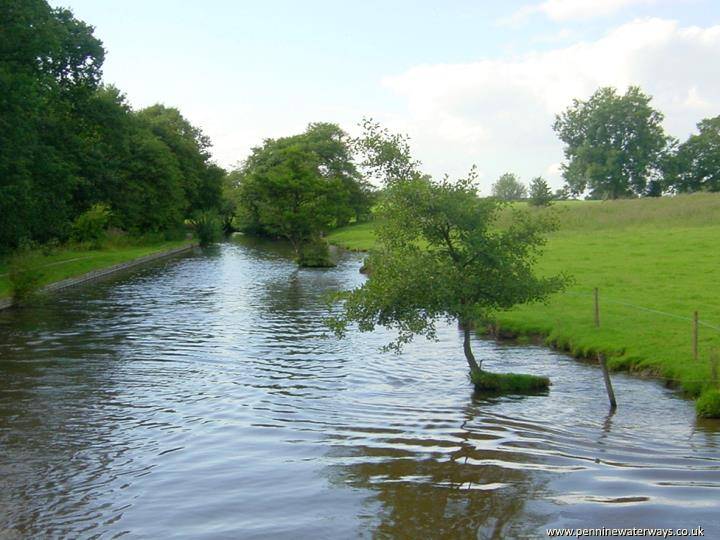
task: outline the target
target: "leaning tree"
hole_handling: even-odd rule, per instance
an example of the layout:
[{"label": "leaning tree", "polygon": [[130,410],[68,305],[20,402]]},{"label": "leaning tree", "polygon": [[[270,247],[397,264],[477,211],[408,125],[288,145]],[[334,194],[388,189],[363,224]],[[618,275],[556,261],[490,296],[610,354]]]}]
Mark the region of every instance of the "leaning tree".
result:
[{"label": "leaning tree", "polygon": [[[337,295],[343,308],[328,322],[338,336],[342,337],[351,323],[356,323],[361,331],[371,331],[379,326],[397,330],[397,338],[386,347],[398,351],[417,334],[431,339],[436,336],[436,324],[443,320],[459,322],[464,334],[464,353],[472,376],[482,373],[482,361],[475,358],[471,346],[471,333],[476,321],[487,320],[493,312],[529,302],[541,300],[564,287],[565,276],[539,277],[534,270],[534,261],[545,241],[545,233],[554,227],[547,213],[530,213],[512,208],[493,198],[479,198],[476,186],[474,169],[468,178],[453,183],[447,179],[435,181],[423,175],[388,185],[383,201],[378,210],[377,231],[378,247],[369,257],[370,276],[361,287]],[[502,226],[499,219],[503,207],[513,215],[508,225]]]}]

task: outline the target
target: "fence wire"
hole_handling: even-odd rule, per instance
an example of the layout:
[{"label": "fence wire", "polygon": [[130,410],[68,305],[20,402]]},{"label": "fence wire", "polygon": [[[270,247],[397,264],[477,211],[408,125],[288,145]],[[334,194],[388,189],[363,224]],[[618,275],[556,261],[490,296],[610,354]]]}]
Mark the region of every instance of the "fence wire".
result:
[{"label": "fence wire", "polygon": [[[600,304],[605,303],[609,303],[628,307],[642,311],[692,323],[695,322],[693,318],[680,315],[642,306],[621,300],[600,296]],[[594,293],[588,293],[569,291],[567,291],[563,294],[587,298],[594,298]],[[698,324],[716,331],[720,332],[720,326],[706,322],[701,319],[698,319]],[[701,304],[707,306],[707,304]]]}]

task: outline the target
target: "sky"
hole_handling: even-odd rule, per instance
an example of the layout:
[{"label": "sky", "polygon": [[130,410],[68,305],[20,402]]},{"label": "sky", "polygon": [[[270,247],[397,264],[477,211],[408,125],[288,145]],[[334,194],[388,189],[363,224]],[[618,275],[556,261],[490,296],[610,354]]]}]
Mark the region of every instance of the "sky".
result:
[{"label": "sky", "polygon": [[212,139],[214,161],[228,169],[238,165],[264,139],[301,133],[310,122],[334,122],[353,135],[364,116],[375,119],[393,131],[409,134],[413,153],[433,176],[463,177],[474,164],[479,170],[481,192],[489,194],[492,183],[504,172],[515,172],[526,183],[535,176],[544,176],[554,188],[560,187],[563,148],[552,130],[553,119],[576,99],[587,99],[598,87],[638,85],[654,98],[652,104],[665,115],[664,125],[667,133],[684,141],[702,118],[720,115],[720,0],[579,0],[441,1],[369,0],[363,2],[308,0],[303,2],[279,0],[52,0],[50,5],[70,8],[77,17],[94,26],[107,51],[103,79],[121,89],[135,109],[158,103],[176,107]]}]

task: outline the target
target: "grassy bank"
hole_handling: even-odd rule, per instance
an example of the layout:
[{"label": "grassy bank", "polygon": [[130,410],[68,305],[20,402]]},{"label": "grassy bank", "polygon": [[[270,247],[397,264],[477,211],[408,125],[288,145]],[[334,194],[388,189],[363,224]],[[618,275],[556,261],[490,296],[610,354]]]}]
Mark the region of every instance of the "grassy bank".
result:
[{"label": "grassy bank", "polygon": [[[39,268],[42,275],[40,287],[54,282],[84,274],[88,272],[108,267],[133,260],[144,256],[177,248],[189,244],[187,240],[136,245],[108,247],[97,250],[86,250],[75,247],[60,248],[47,255],[39,251],[32,254],[31,258],[33,266]],[[11,285],[8,274],[8,261],[0,259],[0,298],[6,298],[12,295]]]},{"label": "grassy bank", "polygon": [[[720,194],[702,194],[672,198],[595,202],[573,201],[556,204],[562,228],[550,236],[545,252],[538,264],[540,272],[550,274],[562,271],[574,277],[574,284],[545,304],[528,305],[497,315],[497,325],[505,331],[521,335],[541,335],[550,344],[580,357],[606,353],[610,367],[661,376],[678,385],[692,397],[711,387],[710,354],[720,347]],[[374,241],[371,227],[366,224],[337,231],[328,237],[330,242],[354,249],[370,249]],[[699,360],[692,359],[692,316],[696,309],[699,313]],[[600,291],[600,328],[595,328],[593,290],[596,286]]]}]

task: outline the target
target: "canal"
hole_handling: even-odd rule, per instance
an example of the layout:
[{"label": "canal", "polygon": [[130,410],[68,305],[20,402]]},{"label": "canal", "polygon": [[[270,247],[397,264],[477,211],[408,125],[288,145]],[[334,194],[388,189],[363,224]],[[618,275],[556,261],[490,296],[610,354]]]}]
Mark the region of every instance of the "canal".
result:
[{"label": "canal", "polygon": [[476,338],[474,349],[489,370],[527,372],[549,376],[554,384],[546,395],[502,397],[473,396],[457,327],[440,327],[438,343],[418,340],[399,355],[379,351],[393,336],[382,331],[369,334],[350,332],[344,341],[325,335],[326,294],[361,283],[359,254],[341,253],[337,269],[298,270],[283,246],[238,238],[207,251],[167,261],[57,295],[35,307],[0,312],[0,538],[543,538],[548,527],[704,527],[706,537],[720,537],[720,424],[695,419],[693,404],[656,382],[623,375],[613,376],[620,408],[610,416],[599,368],[541,347],[510,345]]}]

